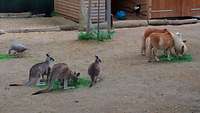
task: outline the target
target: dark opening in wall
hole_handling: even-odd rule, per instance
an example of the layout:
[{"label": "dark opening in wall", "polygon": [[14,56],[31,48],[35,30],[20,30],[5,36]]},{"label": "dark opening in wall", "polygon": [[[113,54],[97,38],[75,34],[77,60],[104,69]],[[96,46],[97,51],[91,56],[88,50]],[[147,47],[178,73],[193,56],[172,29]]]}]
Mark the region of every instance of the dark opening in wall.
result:
[{"label": "dark opening in wall", "polygon": [[[115,20],[119,19],[120,20],[132,20],[136,19],[134,20],[141,19],[146,19],[147,15],[143,13],[146,11],[147,12],[146,8],[147,6],[146,0],[111,0],[112,13],[114,16]],[[122,18],[121,17],[121,16],[126,16]]]}]

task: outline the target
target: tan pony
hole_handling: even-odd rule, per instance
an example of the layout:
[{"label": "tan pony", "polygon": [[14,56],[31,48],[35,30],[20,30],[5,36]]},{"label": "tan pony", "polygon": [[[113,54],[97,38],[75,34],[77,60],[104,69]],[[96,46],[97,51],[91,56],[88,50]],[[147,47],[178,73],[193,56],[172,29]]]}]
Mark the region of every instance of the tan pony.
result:
[{"label": "tan pony", "polygon": [[157,55],[157,50],[161,50],[165,51],[168,56],[169,61],[170,59],[170,57],[169,57],[171,53],[172,48],[176,47],[175,46],[173,36],[168,30],[167,31],[166,29],[164,33],[152,33],[149,35],[150,36],[146,38],[146,47],[147,49],[146,54],[148,55],[149,59],[148,61],[151,62],[152,60],[159,61],[159,59]]},{"label": "tan pony", "polygon": [[142,38],[142,42],[141,53],[142,55],[146,55],[146,38],[150,36],[148,35],[151,35],[153,33],[163,33],[167,31],[167,29],[163,29],[151,28],[147,28],[144,33],[144,36]]}]

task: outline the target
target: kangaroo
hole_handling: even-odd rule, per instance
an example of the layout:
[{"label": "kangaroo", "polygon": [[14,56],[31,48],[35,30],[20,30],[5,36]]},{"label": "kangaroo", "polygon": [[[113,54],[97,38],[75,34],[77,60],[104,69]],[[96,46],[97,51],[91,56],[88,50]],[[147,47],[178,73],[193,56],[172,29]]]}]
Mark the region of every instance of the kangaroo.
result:
[{"label": "kangaroo", "polygon": [[147,61],[151,62],[152,56],[153,53],[153,58],[157,61],[159,61],[159,59],[157,55],[156,56],[157,49],[159,49],[163,50],[167,52],[168,58],[170,60],[169,56],[171,53],[172,48],[174,48],[174,40],[172,34],[170,32],[166,31],[165,33],[152,33],[146,40],[147,54],[148,52],[149,60]]},{"label": "kangaroo", "polygon": [[165,29],[161,29],[153,28],[147,28],[144,33],[144,35],[142,39],[142,45],[141,49],[141,53],[144,57],[146,54],[146,39],[153,33],[163,33],[169,30]]},{"label": "kangaroo", "polygon": [[44,75],[47,75],[47,81],[50,73],[51,68],[50,67],[50,63],[56,60],[53,59],[55,58],[50,57],[49,53],[48,55],[47,53],[46,56],[47,57],[45,61],[34,65],[32,66],[29,72],[29,80],[24,84],[10,84],[10,86],[29,86],[29,87],[36,84],[37,82],[40,78],[42,75],[42,80],[44,80]]},{"label": "kangaroo", "polygon": [[57,63],[59,64],[55,64],[52,68],[49,79],[48,80],[48,88],[43,90],[38,91],[32,94],[32,95],[36,95],[38,94],[51,92],[53,87],[53,81],[56,80],[60,81],[63,89],[64,89],[64,82],[65,80],[69,81],[67,82],[68,84],[70,80],[77,81],[80,74],[80,73],[73,72],[73,71],[69,69],[68,65],[64,63]]},{"label": "kangaroo", "polygon": [[88,73],[91,79],[91,82],[90,87],[92,87],[94,83],[98,82],[97,81],[97,77],[99,76],[100,72],[100,63],[102,62],[100,58],[97,56],[95,56],[96,58],[94,62],[90,65],[88,69]]}]

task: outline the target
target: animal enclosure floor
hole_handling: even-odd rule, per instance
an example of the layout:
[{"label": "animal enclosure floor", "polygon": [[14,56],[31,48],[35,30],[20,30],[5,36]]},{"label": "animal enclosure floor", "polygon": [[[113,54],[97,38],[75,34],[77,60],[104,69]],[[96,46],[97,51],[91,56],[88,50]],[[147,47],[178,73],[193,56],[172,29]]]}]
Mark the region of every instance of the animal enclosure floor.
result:
[{"label": "animal enclosure floor", "polygon": [[[46,32],[22,33],[0,35],[0,49],[1,53],[7,53],[10,43],[15,39],[27,45],[30,49],[26,54],[24,58],[8,60],[0,63],[0,113],[200,113],[200,47],[200,24],[195,24],[193,25],[171,26],[159,26],[162,28],[167,28],[171,31],[174,32],[178,31],[183,33],[184,38],[186,38],[189,50],[189,54],[191,54],[193,58],[192,62],[174,63],[148,63],[146,57],[140,55],[141,42],[141,38],[146,27],[142,27],[127,29],[117,29],[113,41],[102,42],[88,41],[77,41],[78,31]],[[23,87],[9,87],[9,83],[21,83],[27,81],[30,67],[34,64],[45,60],[45,54],[48,53],[56,59],[56,63],[65,62],[73,70],[79,72],[87,78],[87,68],[95,59],[94,55],[98,55],[102,60],[102,70],[101,75],[104,79],[93,87],[91,88],[86,88],[69,91],[62,91],[32,96],[32,93],[39,90],[35,88]]]}]

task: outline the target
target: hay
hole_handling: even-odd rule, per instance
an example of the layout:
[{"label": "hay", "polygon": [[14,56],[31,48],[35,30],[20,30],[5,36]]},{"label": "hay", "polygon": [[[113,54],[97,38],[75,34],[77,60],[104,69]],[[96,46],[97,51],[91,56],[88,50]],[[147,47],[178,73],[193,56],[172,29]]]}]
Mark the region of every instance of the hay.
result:
[{"label": "hay", "polygon": [[169,61],[166,55],[162,55],[159,57],[160,61],[165,62],[191,62],[192,60],[192,55],[188,54],[181,56],[172,55],[171,54],[170,59]]}]

